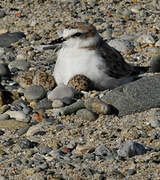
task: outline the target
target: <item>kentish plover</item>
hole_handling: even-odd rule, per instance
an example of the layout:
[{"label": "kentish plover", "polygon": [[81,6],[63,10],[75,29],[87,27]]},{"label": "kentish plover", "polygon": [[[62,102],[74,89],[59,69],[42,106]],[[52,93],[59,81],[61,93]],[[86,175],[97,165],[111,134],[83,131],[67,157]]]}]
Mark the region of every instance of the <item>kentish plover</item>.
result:
[{"label": "kentish plover", "polygon": [[64,29],[60,38],[53,41],[52,40],[52,44],[59,43],[63,43],[61,48],[58,52],[57,59],[54,70],[53,75],[55,79],[57,84],[61,84],[62,83],[67,85],[68,83],[74,76],[79,75],[86,76],[93,83],[95,88],[101,90],[112,89],[122,84],[131,80],[131,76],[134,70],[134,67],[126,62],[124,60],[121,54],[115,49],[109,46],[102,38],[99,34],[94,26],[90,24],[82,23],[73,23]]}]

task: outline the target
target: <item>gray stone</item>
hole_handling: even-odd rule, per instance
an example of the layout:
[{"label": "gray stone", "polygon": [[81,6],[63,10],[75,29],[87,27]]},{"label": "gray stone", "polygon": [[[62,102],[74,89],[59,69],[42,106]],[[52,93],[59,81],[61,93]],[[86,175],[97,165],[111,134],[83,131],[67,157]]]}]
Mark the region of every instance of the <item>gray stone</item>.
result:
[{"label": "gray stone", "polygon": [[27,99],[28,100],[37,100],[41,99],[45,96],[46,92],[42,86],[33,85],[29,87],[24,90],[24,95]]},{"label": "gray stone", "polygon": [[142,7],[138,4],[139,5],[136,5],[132,7],[131,6],[131,10],[133,13],[137,13],[136,14],[140,12],[141,8]]},{"label": "gray stone", "polygon": [[108,148],[104,145],[103,144],[99,146],[95,149],[95,152],[94,150],[95,155],[101,157],[103,159],[110,159],[108,158],[112,159],[114,157],[114,153]]},{"label": "gray stone", "polygon": [[0,56],[4,55],[5,51],[3,47],[2,49],[0,46]]},{"label": "gray stone", "polygon": [[10,71],[7,64],[0,64],[0,76],[9,76],[10,75]]},{"label": "gray stone", "polygon": [[140,112],[153,108],[159,107],[160,103],[160,75],[156,75],[152,76],[144,77],[138,80],[124,85],[114,89],[113,90],[108,92],[101,98],[105,103],[112,104],[118,111],[118,115],[121,116],[128,115],[136,112]]},{"label": "gray stone", "polygon": [[15,119],[19,121],[24,121],[24,120],[26,117],[25,113],[22,111],[10,111],[10,110],[4,113],[10,116],[10,117]]},{"label": "gray stone", "polygon": [[86,109],[81,109],[77,111],[76,115],[82,119],[90,121],[95,121],[98,117],[99,116],[95,113]]},{"label": "gray stone", "polygon": [[136,174],[136,170],[134,169],[128,169],[127,172],[128,175],[132,175]]},{"label": "gray stone", "polygon": [[3,120],[11,119],[9,118],[11,117],[7,114],[0,114],[0,121]]},{"label": "gray stone", "polygon": [[60,108],[55,112],[54,111],[53,116],[61,115],[65,115],[73,113],[79,110],[80,109],[81,109],[85,108],[84,103],[82,100],[79,100],[74,103],[68,106]]},{"label": "gray stone", "polygon": [[150,125],[155,128],[156,128],[160,127],[160,120],[158,119],[154,119],[150,120]]},{"label": "gray stone", "polygon": [[160,55],[156,56],[154,56],[151,60],[150,64],[152,72],[160,72]]},{"label": "gray stone", "polygon": [[121,39],[129,41],[134,41],[135,40],[137,36],[134,34],[125,34],[119,37],[121,38]]},{"label": "gray stone", "polygon": [[9,129],[13,130],[14,128],[14,130],[20,128],[28,127],[28,124],[20,121],[12,120],[3,120],[5,121],[0,121],[0,128]]},{"label": "gray stone", "polygon": [[51,101],[46,98],[43,99],[39,101],[34,109],[34,110],[47,109],[51,109],[52,107],[52,101]]},{"label": "gray stone", "polygon": [[25,138],[21,139],[18,140],[18,145],[19,145],[21,149],[27,149],[32,148],[38,145],[38,143],[34,142],[32,142],[29,140]]},{"label": "gray stone", "polygon": [[23,32],[15,32],[11,33],[5,33],[0,35],[0,47],[7,47],[11,46],[12,43],[14,43],[23,38],[25,38],[25,36]]},{"label": "gray stone", "polygon": [[48,94],[48,99],[52,101],[56,99],[62,99],[66,97],[71,98],[73,98],[75,96],[76,92],[72,87],[65,85],[62,84],[62,85],[57,86],[55,89]]},{"label": "gray stone", "polygon": [[21,128],[17,130],[16,134],[19,136],[23,135],[24,134],[28,131],[29,127],[30,126],[22,128]]},{"label": "gray stone", "polygon": [[87,109],[92,111],[98,114],[102,114],[107,115],[112,114],[112,106],[103,102],[103,101],[97,98],[91,98],[86,101],[85,102],[85,106]]},{"label": "gray stone", "polygon": [[155,45],[156,47],[160,47],[160,38],[156,43]]},{"label": "gray stone", "polygon": [[139,36],[137,40],[137,42],[141,43],[141,44],[145,43],[146,44],[154,44],[155,42],[154,37],[153,39],[152,35],[147,34],[143,34]]},{"label": "gray stone", "polygon": [[27,71],[29,69],[30,65],[31,64],[27,61],[23,60],[17,60],[10,62],[8,67],[9,67],[10,70],[14,68],[16,68],[23,71]]},{"label": "gray stone", "polygon": [[0,18],[1,18],[5,17],[6,13],[4,12],[6,11],[0,10]]},{"label": "gray stone", "polygon": [[112,47],[121,52],[133,51],[134,47],[132,43],[129,41],[121,39],[113,39],[115,40],[111,40],[108,44]]},{"label": "gray stone", "polygon": [[120,148],[118,151],[118,155],[121,157],[131,157],[137,155],[141,155],[145,153],[146,151],[143,145],[140,144],[131,140],[130,140],[125,143],[127,144],[125,144],[121,147]]},{"label": "gray stone", "polygon": [[39,147],[39,151],[40,153],[45,155],[46,154],[47,154],[52,151],[52,148],[46,145],[46,146]]},{"label": "gray stone", "polygon": [[64,106],[64,102],[63,104],[62,100],[54,100],[52,103],[52,107],[55,108],[60,108]]}]

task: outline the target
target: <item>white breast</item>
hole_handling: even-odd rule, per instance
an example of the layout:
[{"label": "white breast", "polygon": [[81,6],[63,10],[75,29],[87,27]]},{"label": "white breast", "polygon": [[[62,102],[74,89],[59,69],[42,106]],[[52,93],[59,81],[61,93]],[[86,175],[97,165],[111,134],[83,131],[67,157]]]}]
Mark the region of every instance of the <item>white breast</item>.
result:
[{"label": "white breast", "polygon": [[99,56],[98,56],[94,50],[81,49],[77,49],[64,47],[58,52],[58,56],[54,71],[53,75],[58,85],[62,83],[67,84],[70,79],[74,76],[78,74],[82,74],[86,76],[93,81],[99,81],[104,75],[104,73],[99,70],[98,67],[99,65],[103,66],[103,59]]}]

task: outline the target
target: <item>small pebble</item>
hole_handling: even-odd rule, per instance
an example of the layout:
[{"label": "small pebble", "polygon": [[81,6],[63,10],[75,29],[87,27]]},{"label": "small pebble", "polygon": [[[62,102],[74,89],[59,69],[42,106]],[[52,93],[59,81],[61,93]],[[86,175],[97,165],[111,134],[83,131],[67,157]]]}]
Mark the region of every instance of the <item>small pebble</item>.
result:
[{"label": "small pebble", "polygon": [[134,169],[128,169],[127,172],[128,175],[132,175],[136,174],[136,170]]},{"label": "small pebble", "polygon": [[53,108],[60,108],[64,106],[64,102],[63,104],[62,100],[53,100],[52,105]]}]

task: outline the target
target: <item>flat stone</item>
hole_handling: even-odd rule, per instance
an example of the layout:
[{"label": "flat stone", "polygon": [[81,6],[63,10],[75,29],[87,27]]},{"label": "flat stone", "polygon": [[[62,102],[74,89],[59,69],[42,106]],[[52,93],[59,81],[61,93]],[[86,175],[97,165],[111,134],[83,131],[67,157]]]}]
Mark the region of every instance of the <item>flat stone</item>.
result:
[{"label": "flat stone", "polygon": [[28,124],[20,121],[12,120],[3,120],[5,121],[0,121],[0,128],[10,129],[14,129],[23,128],[28,126]]},{"label": "flat stone", "polygon": [[4,113],[8,115],[12,118],[14,118],[19,121],[23,121],[26,117],[25,113],[22,111],[8,111]]},{"label": "flat stone", "polygon": [[108,92],[101,98],[105,103],[112,104],[118,111],[118,115],[121,116],[128,115],[137,112],[141,112],[152,108],[156,108],[159,107],[160,101],[160,75],[156,75],[152,76],[144,77],[138,80],[124,85],[114,89],[113,90]]},{"label": "flat stone", "polygon": [[25,38],[25,34],[22,32],[15,32],[11,33],[8,33],[0,34],[0,47],[7,47],[11,46],[12,43],[14,43],[23,38]]},{"label": "flat stone", "polygon": [[33,135],[37,132],[41,130],[42,129],[42,125],[40,122],[39,124],[32,126],[29,128],[26,134],[26,136],[30,136],[29,137]]},{"label": "flat stone", "polygon": [[34,110],[47,109],[51,109],[52,107],[52,101],[51,101],[46,98],[43,99],[38,102],[37,103],[34,109]]}]

